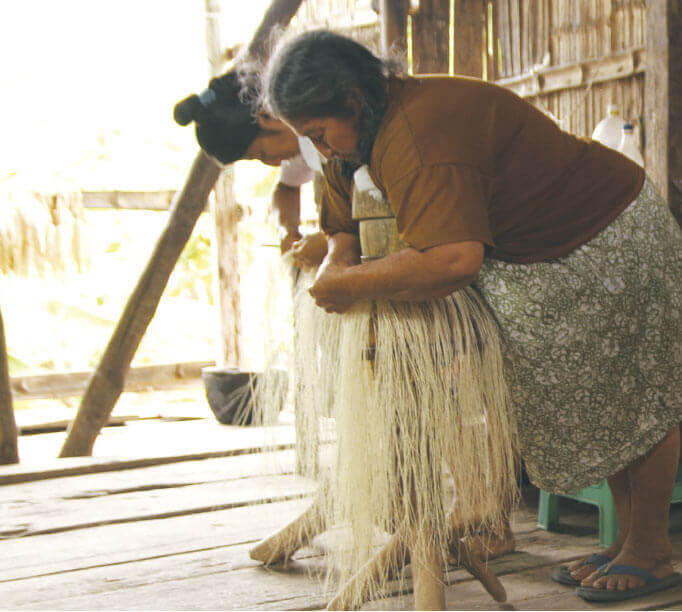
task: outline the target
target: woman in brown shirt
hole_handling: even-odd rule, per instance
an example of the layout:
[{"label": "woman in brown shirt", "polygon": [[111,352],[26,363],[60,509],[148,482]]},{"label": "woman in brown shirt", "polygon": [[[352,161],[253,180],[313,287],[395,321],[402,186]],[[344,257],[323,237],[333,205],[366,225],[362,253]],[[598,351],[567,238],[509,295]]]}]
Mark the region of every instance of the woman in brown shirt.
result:
[{"label": "woman in brown shirt", "polygon": [[[611,149],[563,132],[539,110],[507,90],[476,79],[456,77],[401,77],[360,44],[327,31],[310,32],[288,43],[270,60],[264,88],[271,111],[301,135],[309,137],[329,161],[325,166],[327,189],[321,212],[321,226],[329,234],[330,251],[310,292],[319,306],[330,312],[345,312],[357,299],[422,300],[441,297],[471,284],[480,291],[500,324],[524,460],[531,479],[542,489],[568,494],[607,478],[615,499],[620,529],[616,542],[602,554],[611,564],[599,570],[595,556],[562,569],[564,582],[581,585],[577,593],[587,599],[626,598],[679,583],[682,578],[672,570],[667,514],[679,458],[679,425],[682,415],[682,240],[673,217],[639,167]],[[350,204],[352,174],[362,164],[394,210],[400,236],[409,247],[359,266],[359,242]]]}]

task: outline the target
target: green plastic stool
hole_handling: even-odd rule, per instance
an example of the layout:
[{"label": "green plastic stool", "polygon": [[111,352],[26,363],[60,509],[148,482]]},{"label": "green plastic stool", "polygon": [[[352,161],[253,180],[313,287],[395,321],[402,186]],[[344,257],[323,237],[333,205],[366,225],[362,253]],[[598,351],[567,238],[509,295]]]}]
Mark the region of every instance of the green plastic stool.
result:
[{"label": "green plastic stool", "polygon": [[[560,507],[560,498],[564,497],[576,500],[580,502],[589,503],[597,506],[599,511],[599,546],[605,548],[610,546],[616,539],[618,528],[618,523],[612,495],[607,481],[603,480],[599,483],[586,488],[572,495],[563,495],[553,494],[541,489],[539,493],[538,514],[538,526],[549,531],[558,531]],[[682,464],[678,469],[672,496],[672,503],[682,502]]]}]

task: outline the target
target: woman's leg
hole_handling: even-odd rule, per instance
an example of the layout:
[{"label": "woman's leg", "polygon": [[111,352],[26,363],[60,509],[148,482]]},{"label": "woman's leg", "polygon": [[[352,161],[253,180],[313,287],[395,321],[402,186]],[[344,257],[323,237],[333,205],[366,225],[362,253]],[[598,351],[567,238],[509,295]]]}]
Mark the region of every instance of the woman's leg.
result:
[{"label": "woman's leg", "polygon": [[[607,479],[614,501],[618,522],[618,533],[615,541],[610,547],[598,553],[611,559],[615,558],[620,552],[629,532],[630,514],[630,489],[628,467]],[[598,564],[585,563],[585,559],[581,559],[567,565],[572,577],[579,582],[596,572]]]},{"label": "woman's leg", "polygon": [[[674,571],[671,563],[672,549],[668,533],[670,503],[680,456],[680,433],[679,426],[675,426],[667,435],[644,456],[636,460],[626,468],[629,479],[630,501],[629,516],[629,527],[620,551],[614,559],[613,565],[629,565],[646,570],[660,578],[670,575]],[[583,586],[612,590],[626,590],[642,586],[645,581],[640,577],[628,575],[618,575],[600,576],[595,572],[582,581]]]}]

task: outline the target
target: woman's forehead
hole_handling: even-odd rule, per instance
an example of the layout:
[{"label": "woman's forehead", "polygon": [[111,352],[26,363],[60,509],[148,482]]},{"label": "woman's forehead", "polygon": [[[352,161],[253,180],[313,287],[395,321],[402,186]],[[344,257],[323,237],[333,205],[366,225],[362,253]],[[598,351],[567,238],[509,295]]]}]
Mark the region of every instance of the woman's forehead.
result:
[{"label": "woman's forehead", "polygon": [[330,119],[325,117],[316,117],[314,118],[301,118],[290,120],[289,123],[294,130],[301,135],[305,136],[309,132],[324,125]]}]

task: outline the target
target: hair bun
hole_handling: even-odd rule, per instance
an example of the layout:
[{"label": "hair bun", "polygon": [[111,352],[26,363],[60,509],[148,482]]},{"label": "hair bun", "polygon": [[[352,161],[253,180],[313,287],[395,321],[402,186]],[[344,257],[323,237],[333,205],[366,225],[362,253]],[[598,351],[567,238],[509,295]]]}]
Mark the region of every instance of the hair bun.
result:
[{"label": "hair bun", "polygon": [[185,126],[194,120],[197,114],[198,107],[201,107],[201,102],[196,94],[193,94],[180,101],[174,106],[173,113],[174,120],[181,126]]}]

